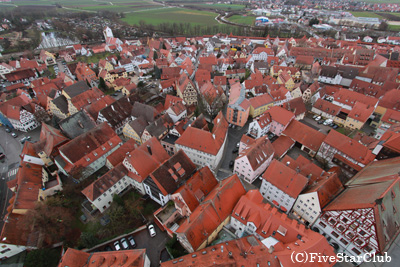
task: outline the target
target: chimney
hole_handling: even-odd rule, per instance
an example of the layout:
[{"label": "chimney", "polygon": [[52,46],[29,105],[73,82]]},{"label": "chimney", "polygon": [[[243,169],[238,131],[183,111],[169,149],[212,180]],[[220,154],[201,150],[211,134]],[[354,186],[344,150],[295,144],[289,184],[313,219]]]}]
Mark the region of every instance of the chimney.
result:
[{"label": "chimney", "polygon": [[150,145],[147,145],[147,148],[150,155],[152,155],[152,151]]},{"label": "chimney", "polygon": [[274,251],[274,246],[270,246],[268,250],[268,251],[271,255]]}]

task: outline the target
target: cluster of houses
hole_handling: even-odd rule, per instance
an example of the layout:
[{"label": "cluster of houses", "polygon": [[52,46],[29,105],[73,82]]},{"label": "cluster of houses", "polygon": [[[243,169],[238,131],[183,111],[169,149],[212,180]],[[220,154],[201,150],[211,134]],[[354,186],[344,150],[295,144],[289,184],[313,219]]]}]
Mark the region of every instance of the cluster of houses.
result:
[{"label": "cluster of houses", "polygon": [[[115,37],[107,26],[103,31],[105,43],[94,47],[117,53],[94,64],[73,61],[76,54],[89,55],[97,50],[80,45],[60,51],[59,56],[67,62],[65,72],[60,72],[55,79],[40,77],[48,67],[56,63],[56,56],[43,50],[37,60],[22,59],[0,64],[1,77],[11,83],[1,94],[0,121],[7,127],[27,132],[41,126],[40,142],[35,143],[25,142],[16,179],[7,183],[13,194],[1,234],[2,259],[41,245],[38,231],[25,235],[19,231],[17,223],[36,203],[62,190],[60,175],[79,183],[105,167],[108,171],[82,190],[86,203],[87,212],[104,212],[110,207],[114,196],[133,189],[143,195],[147,195],[161,206],[154,214],[154,222],[172,238],[175,234],[182,247],[191,254],[162,264],[164,266],[226,263],[239,264],[250,261],[255,263],[268,262],[268,266],[292,266],[290,255],[294,252],[312,252],[331,257],[340,252],[353,256],[385,253],[400,231],[399,204],[400,133],[399,46],[373,43],[369,45],[356,42],[309,38],[252,38],[223,35],[186,38],[182,37],[123,41]],[[222,181],[216,174],[227,154],[228,132],[231,127],[248,127],[240,142],[231,175]],[[374,136],[361,134],[350,137],[334,130],[325,134],[302,122],[308,111],[321,116],[348,130],[358,131],[367,126],[375,129]],[[157,72],[161,75],[157,95],[144,97],[137,83],[143,77]],[[90,255],[70,248],[63,258],[60,266],[66,266],[76,258],[83,262],[94,257],[106,257],[102,253]],[[141,266],[149,266],[145,251],[136,250],[127,257],[115,251],[113,260],[135,261]],[[109,88],[122,92],[122,97],[116,99],[97,88],[102,78]],[[247,185],[261,179],[259,189],[246,191]],[[232,239],[217,245],[221,231]],[[292,148],[300,151],[297,159],[287,155]],[[333,266],[336,261],[331,261],[322,266]],[[201,105],[203,114],[196,112]],[[56,119],[56,126],[49,126]]]}]

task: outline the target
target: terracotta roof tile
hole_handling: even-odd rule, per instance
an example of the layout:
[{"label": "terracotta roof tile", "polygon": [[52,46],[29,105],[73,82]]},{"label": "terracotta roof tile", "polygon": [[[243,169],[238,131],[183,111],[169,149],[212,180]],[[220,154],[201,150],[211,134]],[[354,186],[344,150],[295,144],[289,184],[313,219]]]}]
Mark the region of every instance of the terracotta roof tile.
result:
[{"label": "terracotta roof tile", "polygon": [[282,134],[287,136],[300,143],[305,146],[314,151],[318,151],[320,147],[326,136],[326,135],[302,123],[295,120],[293,120],[289,125],[283,132]]},{"label": "terracotta roof tile", "polygon": [[284,164],[274,159],[261,177],[270,183],[275,186],[283,192],[295,199],[306,186],[309,180],[301,174],[290,168]]}]

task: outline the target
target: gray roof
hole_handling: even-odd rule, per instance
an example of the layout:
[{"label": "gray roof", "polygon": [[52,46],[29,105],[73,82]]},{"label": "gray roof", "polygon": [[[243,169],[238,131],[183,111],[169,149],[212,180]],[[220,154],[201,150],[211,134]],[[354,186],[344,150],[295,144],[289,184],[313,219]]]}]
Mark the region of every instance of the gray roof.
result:
[{"label": "gray roof", "polygon": [[65,88],[64,91],[72,98],[90,89],[90,88],[87,84],[87,83],[83,81],[80,81],[76,83]]},{"label": "gray roof", "polygon": [[67,114],[68,114],[68,103],[66,97],[64,95],[60,95],[60,96],[52,100],[53,103],[62,113]]},{"label": "gray roof", "polygon": [[130,122],[129,121],[129,126],[140,136],[142,135],[145,129],[148,124],[145,120],[141,118],[138,118],[134,120]]},{"label": "gray roof", "polygon": [[132,109],[132,113],[131,115],[136,118],[141,118],[148,122],[152,122],[154,121],[158,114],[157,110],[153,107],[139,102],[135,102]]},{"label": "gray roof", "polygon": [[109,124],[114,128],[121,124],[121,122],[122,122],[128,118],[130,118],[132,109],[132,103],[129,99],[125,98],[121,98],[108,106],[102,109],[99,113],[102,114]]},{"label": "gray roof", "polygon": [[167,131],[168,131],[168,128],[163,124],[167,122],[168,123],[173,124],[173,122],[167,113],[164,116],[158,119],[146,127],[147,132],[149,132],[151,136],[159,138],[158,137],[161,135]]},{"label": "gray roof", "polygon": [[72,139],[82,134],[87,132],[92,129],[96,126],[95,122],[82,110],[73,115],[59,122],[59,125],[62,131],[65,135],[71,139]]}]

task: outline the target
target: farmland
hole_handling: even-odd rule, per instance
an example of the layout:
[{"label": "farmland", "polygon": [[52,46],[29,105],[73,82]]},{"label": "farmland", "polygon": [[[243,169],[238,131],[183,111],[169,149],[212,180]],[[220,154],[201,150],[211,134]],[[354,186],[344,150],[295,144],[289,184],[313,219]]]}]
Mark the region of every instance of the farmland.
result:
[{"label": "farmland", "polygon": [[188,9],[180,8],[165,8],[163,9],[151,10],[147,11],[137,12],[129,14],[122,20],[126,22],[131,25],[139,25],[139,21],[143,21],[147,24],[158,25],[165,22],[174,23],[189,23],[192,25],[211,26],[219,24],[214,18],[218,15],[215,13],[203,11],[197,11]]},{"label": "farmland", "polygon": [[358,17],[368,17],[375,18],[384,19],[383,17],[373,12],[364,11],[360,12],[352,12],[354,11],[351,12],[353,16]]}]

